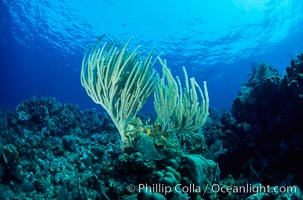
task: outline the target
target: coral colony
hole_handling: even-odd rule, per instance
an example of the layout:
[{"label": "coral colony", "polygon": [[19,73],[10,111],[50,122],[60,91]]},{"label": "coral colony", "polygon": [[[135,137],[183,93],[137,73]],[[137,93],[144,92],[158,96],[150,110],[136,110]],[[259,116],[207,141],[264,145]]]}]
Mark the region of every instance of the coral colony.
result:
[{"label": "coral colony", "polygon": [[[136,48],[130,50],[129,41],[121,46],[116,42],[104,42],[102,36],[92,48],[87,50],[83,59],[81,74],[81,83],[90,98],[107,112],[102,114],[94,110],[82,110],[76,105],[58,103],[54,98],[34,98],[20,102],[15,111],[2,110],[0,117],[0,199],[141,199],[145,200],[226,199],[288,199],[297,200],[302,199],[302,192],[303,166],[298,161],[303,152],[303,123],[299,120],[303,119],[303,54],[299,55],[296,60],[292,60],[284,76],[280,76],[275,68],[262,63],[255,66],[248,82],[244,84],[233,102],[231,112],[209,109],[209,99],[206,81],[200,86],[195,79],[188,77],[185,67],[183,69],[184,79],[173,76],[165,59],[158,57],[154,58],[151,51],[146,57]],[[138,114],[144,104],[153,93],[154,100],[155,117],[142,112]],[[160,64],[162,71],[160,76],[154,68],[154,64]]]}]

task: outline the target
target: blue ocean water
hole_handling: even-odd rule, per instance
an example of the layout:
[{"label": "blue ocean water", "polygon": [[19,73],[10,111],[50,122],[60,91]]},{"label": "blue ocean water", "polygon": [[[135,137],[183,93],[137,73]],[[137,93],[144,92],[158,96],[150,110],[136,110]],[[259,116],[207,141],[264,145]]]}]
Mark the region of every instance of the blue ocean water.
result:
[{"label": "blue ocean water", "polygon": [[1,33],[0,48],[0,88],[1,94],[0,103],[1,107],[15,107],[21,100],[33,97],[51,96],[65,103],[74,103],[86,108],[96,107],[80,84],[80,72],[83,55],[88,44],[93,44],[102,34],[106,34],[105,40],[119,39],[122,43],[132,36],[131,48],[141,44],[141,50],[148,51],[153,48],[155,52],[155,56],[159,54],[166,59],[174,75],[182,76],[182,66],[186,66],[189,76],[194,76],[201,85],[203,80],[207,80],[211,107],[229,109],[231,102],[236,95],[241,85],[248,79],[252,63],[264,62],[273,65],[283,74],[291,59],[295,58],[297,54],[303,52],[303,0],[190,0],[186,1],[166,0],[143,1],[133,0],[126,1],[118,0],[89,1],[77,0],[70,1],[64,0],[0,0],[0,29]]}]

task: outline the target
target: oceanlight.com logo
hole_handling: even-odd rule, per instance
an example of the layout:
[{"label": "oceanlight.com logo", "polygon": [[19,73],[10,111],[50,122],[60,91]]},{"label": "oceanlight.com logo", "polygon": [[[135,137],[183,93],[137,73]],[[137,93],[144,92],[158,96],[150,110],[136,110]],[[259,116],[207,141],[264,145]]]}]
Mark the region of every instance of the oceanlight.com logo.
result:
[{"label": "oceanlight.com logo", "polygon": [[138,184],[138,186],[131,184],[127,185],[127,189],[130,193],[139,192],[137,193],[145,192],[160,193],[166,195],[171,192],[184,193],[192,194],[195,193],[203,194],[210,193],[218,193],[225,194],[223,193],[246,194],[251,194],[268,193],[272,194],[287,193],[291,196],[297,192],[297,186],[270,186],[268,185],[264,186],[261,184],[247,184],[240,186],[235,185],[231,186],[220,186],[219,184],[215,184],[209,185],[208,183],[205,187],[201,187],[197,185],[193,184],[186,185],[178,184],[174,186],[170,186],[163,184],[157,183],[159,184],[144,184]]},{"label": "oceanlight.com logo", "polygon": [[[241,186],[234,185],[232,186],[225,186],[223,187],[218,184],[214,184],[210,186],[210,191],[214,193],[227,193],[242,194],[246,193],[247,194],[253,194],[266,193],[277,194],[282,193],[295,194],[297,189],[297,187],[295,186],[270,186],[268,185],[264,186],[261,184],[248,184]],[[209,185],[205,186],[208,187],[208,186]]]}]

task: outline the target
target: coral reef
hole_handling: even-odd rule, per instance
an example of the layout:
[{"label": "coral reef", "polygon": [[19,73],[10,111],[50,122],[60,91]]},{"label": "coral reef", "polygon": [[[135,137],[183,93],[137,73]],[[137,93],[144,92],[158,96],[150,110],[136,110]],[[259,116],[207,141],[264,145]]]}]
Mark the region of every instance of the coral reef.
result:
[{"label": "coral reef", "polygon": [[65,198],[74,199],[79,199],[96,198],[102,196],[99,191],[102,191],[101,181],[97,178],[103,168],[109,164],[108,159],[103,159],[111,156],[117,145],[117,137],[114,135],[106,135],[106,131],[112,131],[114,127],[108,125],[106,116],[99,114],[92,110],[82,111],[75,105],[57,103],[54,98],[49,98],[37,99],[35,98],[30,100],[21,102],[15,111],[8,114],[6,118],[7,123],[3,126],[1,131],[0,164],[0,193],[1,199],[24,199],[28,197],[36,199],[61,199]]},{"label": "coral reef", "polygon": [[[126,152],[122,152],[120,147],[119,136],[114,125],[109,117],[105,114],[99,113],[94,110],[81,110],[75,105],[58,103],[54,98],[33,99],[22,101],[14,111],[1,114],[0,179],[0,199],[132,199],[187,199],[191,197],[201,196],[203,192],[195,192],[188,194],[182,191],[182,187],[191,184],[195,184],[199,187],[205,187],[205,184],[213,182],[215,176],[214,161],[206,159],[201,155],[197,155],[201,149],[197,147],[194,154],[188,154],[183,146],[194,135],[203,133],[195,133],[184,135],[181,141],[179,136],[174,133],[165,133],[157,123],[152,124],[144,123],[137,118],[132,121],[127,129],[132,140],[133,148]],[[169,187],[173,188],[178,185],[178,192],[171,190],[166,193],[161,190],[156,191],[152,188],[155,183],[161,184],[162,187]],[[129,185],[137,186],[130,192]],[[146,184],[141,189],[140,184]]]},{"label": "coral reef", "polygon": [[[225,166],[226,173],[232,173],[249,177],[251,181],[257,181],[271,185],[276,184],[283,185],[298,184],[302,187],[303,170],[303,165],[298,162],[303,152],[303,125],[302,121],[303,117],[303,54],[299,54],[297,59],[291,61],[291,66],[286,68],[286,73],[282,78],[274,67],[263,64],[256,65],[250,78],[247,83],[243,85],[238,95],[234,100],[232,106],[232,116],[225,114],[222,119],[223,132],[227,135],[223,139],[224,146],[229,150],[223,159],[221,159],[220,164]],[[236,163],[228,167],[227,163],[231,162]]]},{"label": "coral reef", "polygon": [[[22,101],[14,111],[0,110],[0,199],[129,199],[157,199],[161,200],[212,199],[232,200],[237,199],[288,199],[299,200],[303,199],[302,192],[303,167],[299,160],[303,152],[303,126],[301,122],[303,111],[303,54],[292,61],[284,76],[280,76],[274,67],[263,64],[256,65],[250,78],[233,101],[231,113],[225,111],[221,112],[211,109],[203,128],[190,132],[170,132],[163,130],[163,124],[159,119],[152,122],[147,117],[133,118],[125,128],[125,135],[132,146],[126,151],[121,151],[119,134],[109,115],[94,110],[82,110],[76,105],[58,103],[54,98],[34,98]],[[278,187],[286,190],[278,192],[273,192]]]}]

